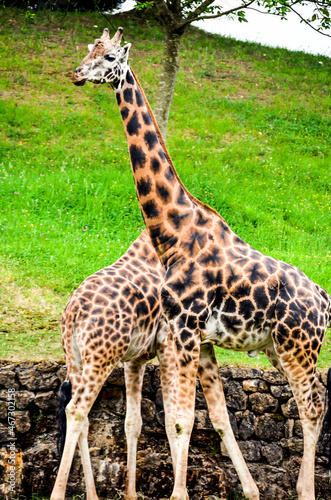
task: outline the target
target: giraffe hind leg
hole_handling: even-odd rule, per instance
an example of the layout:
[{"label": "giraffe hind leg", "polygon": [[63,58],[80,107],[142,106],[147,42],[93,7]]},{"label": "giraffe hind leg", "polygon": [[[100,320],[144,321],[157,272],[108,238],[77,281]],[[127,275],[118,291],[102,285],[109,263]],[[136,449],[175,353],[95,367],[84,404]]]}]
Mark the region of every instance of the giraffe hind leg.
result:
[{"label": "giraffe hind leg", "polygon": [[252,477],[234,436],[227,410],[226,403],[213,345],[201,345],[199,369],[198,368],[199,377],[204,393],[207,402],[210,418],[215,429],[221,437],[238,475],[242,485],[245,497],[250,500],[259,500],[259,491]]},{"label": "giraffe hind leg", "polygon": [[65,441],[62,456],[55,483],[50,499],[51,500],[65,500],[65,492],[69,474],[75,451],[78,440],[83,427],[84,421],[87,416],[74,402],[73,399],[68,404],[65,409],[66,417],[66,430]]},{"label": "giraffe hind leg", "polygon": [[[98,499],[95,489],[87,441],[88,429],[88,414],[99,392],[115,365],[117,360],[114,360],[114,363],[110,363],[104,371],[100,374],[99,367],[86,364],[81,373],[71,375],[72,383],[72,398],[65,408],[66,422],[66,430],[64,448],[54,487],[51,495],[50,500],[64,500],[66,487],[70,470],[74,456],[75,450],[78,442],[80,449],[86,485],[86,496],[87,500],[96,500]],[[89,379],[92,373],[97,381],[93,384],[89,384]],[[79,384],[76,380],[80,380]],[[77,379],[74,378],[77,374]]]},{"label": "giraffe hind leg", "polygon": [[[298,408],[302,426],[304,439],[304,452],[297,485],[298,500],[315,500],[314,481],[315,455],[316,446],[322,424],[324,413],[323,395],[325,391],[322,385],[315,376],[316,358],[313,354],[312,339],[316,345],[316,340],[321,343],[322,339],[302,329],[296,328],[295,334],[283,323],[274,323],[272,335],[274,342],[273,364],[277,366],[286,376],[293,392]],[[267,355],[272,354],[272,350],[268,350]],[[275,356],[279,359],[276,362]],[[301,339],[306,339],[304,343]]]}]

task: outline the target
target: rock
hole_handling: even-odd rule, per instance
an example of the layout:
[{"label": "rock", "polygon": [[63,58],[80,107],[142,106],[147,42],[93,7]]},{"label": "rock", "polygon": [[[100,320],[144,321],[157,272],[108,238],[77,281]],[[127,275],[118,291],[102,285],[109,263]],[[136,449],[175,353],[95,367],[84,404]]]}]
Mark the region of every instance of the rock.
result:
[{"label": "rock", "polygon": [[272,484],[272,485],[267,486],[263,496],[264,500],[286,500],[289,498],[288,495],[288,491],[286,491],[280,488],[276,485]]},{"label": "rock", "polygon": [[246,440],[250,438],[254,435],[255,431],[255,422],[256,418],[254,414],[247,410],[242,416],[241,425],[240,423],[239,430],[239,437],[244,440]]},{"label": "rock", "polygon": [[50,360],[44,360],[37,364],[38,365],[34,368],[38,371],[47,373],[56,371],[56,369],[59,366],[57,362]]},{"label": "rock", "polygon": [[195,407],[197,409],[207,409],[207,405],[205,397],[203,392],[201,388],[199,389],[201,390],[197,390],[196,394]]},{"label": "rock", "polygon": [[156,415],[157,422],[158,422],[160,426],[165,427],[165,419],[164,412],[163,410],[156,413]]},{"label": "rock", "polygon": [[226,383],[226,403],[228,408],[234,410],[245,410],[247,407],[248,396],[245,393],[240,383],[236,381],[231,380]]},{"label": "rock", "polygon": [[33,368],[35,364],[35,362],[31,361],[21,361],[17,367],[17,371],[21,371],[27,369]]},{"label": "rock", "polygon": [[234,434],[237,439],[239,435],[238,432],[238,426],[236,418],[228,409],[228,414],[231,426]]},{"label": "rock", "polygon": [[124,387],[125,385],[124,371],[123,368],[115,367],[109,376],[106,382],[107,386],[112,385]]},{"label": "rock", "polygon": [[16,381],[15,376],[15,372],[13,371],[0,371],[0,385],[4,386],[6,388],[10,389],[12,388],[17,389],[20,387],[19,386]]},{"label": "rock", "polygon": [[268,392],[268,385],[265,381],[258,379],[254,379],[250,380],[244,380],[243,383],[243,387],[244,391],[249,392]]},{"label": "rock", "polygon": [[11,363],[7,361],[0,361],[0,371],[14,371],[16,366],[14,363]]},{"label": "rock", "polygon": [[281,447],[288,452],[292,453],[294,452],[302,454],[304,445],[303,443],[303,439],[301,439],[296,437],[292,437],[294,438],[286,439],[281,439],[280,442]]},{"label": "rock", "polygon": [[271,465],[277,465],[282,463],[283,457],[283,452],[282,447],[274,443],[269,443],[264,445],[261,448],[261,452],[262,456],[266,458],[267,462]]},{"label": "rock", "polygon": [[5,443],[3,442],[9,441],[14,437],[9,434],[9,432],[8,425],[3,425],[5,424],[0,423],[0,443]]},{"label": "rock", "polygon": [[104,387],[100,392],[97,398],[98,408],[107,412],[108,414],[109,412],[122,413],[123,411],[124,397],[123,390],[124,388],[117,386],[112,386],[108,387]]},{"label": "rock", "polygon": [[263,414],[267,412],[275,412],[278,407],[278,401],[269,394],[259,393],[254,393],[249,396],[249,401],[252,407],[252,411],[259,414]]},{"label": "rock", "polygon": [[61,384],[66,380],[67,370],[66,365],[62,365],[56,372],[57,376],[59,379]]},{"label": "rock", "polygon": [[17,409],[25,409],[30,403],[34,401],[35,397],[35,395],[33,392],[21,390],[22,391],[16,391],[15,394],[16,405]]},{"label": "rock", "polygon": [[7,401],[8,399],[8,391],[4,389],[3,389],[1,390],[0,391],[0,400]]},{"label": "rock", "polygon": [[262,378],[263,372],[262,370],[255,368],[238,367],[234,368],[230,368],[229,370],[231,374],[234,379],[249,379]]},{"label": "rock", "polygon": [[292,419],[287,419],[285,423],[285,438],[287,438],[288,439],[293,437],[294,426],[294,422],[296,422]]},{"label": "rock", "polygon": [[282,412],[285,417],[290,418],[299,418],[299,414],[296,402],[293,396],[286,404],[281,405]]},{"label": "rock", "polygon": [[146,393],[150,395],[154,393],[160,386],[161,388],[160,372],[159,368],[157,365],[153,365],[147,364],[146,366],[143,383],[143,393]]},{"label": "rock", "polygon": [[295,420],[294,423],[294,434],[299,437],[302,438],[303,438],[303,434],[302,425],[300,420]]},{"label": "rock", "polygon": [[242,441],[238,441],[238,444],[241,451],[245,460],[251,462],[256,462],[260,460],[261,454],[261,445],[259,442],[255,441],[248,441],[244,442]]},{"label": "rock", "polygon": [[15,426],[17,431],[21,433],[24,433],[28,432],[31,426],[29,415],[29,411],[16,411],[15,414]]},{"label": "rock", "polygon": [[28,369],[17,373],[18,377],[22,385],[25,386],[28,390],[32,391],[50,389],[57,389],[60,382],[57,376],[53,373],[46,373],[38,372],[32,369]]},{"label": "rock", "polygon": [[219,369],[219,373],[222,379],[227,379],[231,377],[232,377],[232,373],[230,368],[226,367],[220,367]]},{"label": "rock", "polygon": [[5,401],[0,401],[0,419],[5,419],[7,418],[8,410],[8,403]]},{"label": "rock", "polygon": [[146,398],[143,398],[141,404],[141,413],[143,421],[143,422],[152,423],[154,419],[155,415],[156,409],[155,403],[150,400]]},{"label": "rock", "polygon": [[160,386],[157,390],[155,400],[155,402],[157,409],[163,411],[164,409],[163,401],[163,397],[161,388]]},{"label": "rock", "polygon": [[265,370],[262,377],[265,381],[271,384],[276,385],[284,385],[288,382],[287,381],[277,370]]},{"label": "rock", "polygon": [[271,394],[278,399],[287,399],[293,397],[293,394],[291,388],[289,384],[285,384],[287,385],[277,386],[271,386],[270,389]]},{"label": "rock", "polygon": [[255,433],[257,437],[263,440],[270,441],[275,441],[279,440],[283,438],[285,433],[285,427],[284,420],[280,415],[265,414],[265,415],[257,417],[255,424]]},{"label": "rock", "polygon": [[217,466],[214,461],[211,463],[209,459],[204,458],[200,455],[199,459],[196,462],[198,463],[188,467],[188,488],[193,494],[189,497],[193,500],[206,500],[213,497],[221,500],[228,498],[227,493],[227,479],[222,469]]},{"label": "rock", "polygon": [[197,430],[209,430],[213,429],[212,423],[211,422],[209,418],[209,415],[207,410],[196,410],[195,413],[194,429]]},{"label": "rock", "polygon": [[58,406],[58,399],[56,395],[55,395],[53,391],[47,391],[49,392],[42,393],[38,393],[35,398],[35,404],[40,408],[44,410],[56,410]]}]

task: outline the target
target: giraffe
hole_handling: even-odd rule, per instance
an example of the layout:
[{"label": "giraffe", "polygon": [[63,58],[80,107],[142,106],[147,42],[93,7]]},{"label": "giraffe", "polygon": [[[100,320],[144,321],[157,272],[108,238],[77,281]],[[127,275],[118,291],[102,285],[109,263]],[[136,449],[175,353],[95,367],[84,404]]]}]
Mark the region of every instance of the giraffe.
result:
[{"label": "giraffe", "polygon": [[[142,426],[140,413],[141,393],[145,362],[157,355],[160,364],[161,382],[165,414],[165,422],[174,468],[176,461],[175,402],[176,396],[175,361],[172,338],[168,326],[161,314],[161,305],[159,286],[164,277],[165,271],[145,230],[118,261],[86,278],[69,300],[63,313],[62,324],[62,340],[67,366],[67,380],[62,384],[58,415],[58,447],[61,463],[51,500],[63,500],[68,476],[77,440],[80,446],[88,500],[97,499],[87,443],[88,427],[88,414],[102,386],[119,359],[124,362],[127,402],[127,414],[125,424],[128,454],[126,499],[136,499],[136,460],[137,442]],[[226,407],[222,388],[217,395],[218,385],[213,392],[214,402],[208,394],[209,378],[217,376],[218,368],[213,350],[209,350],[201,360],[201,367],[208,364],[200,378],[209,407],[211,421],[218,423]],[[230,455],[240,452],[230,429]],[[243,471],[239,473],[243,484],[251,480],[243,462]],[[78,424],[73,423],[77,415],[82,415]],[[227,419],[227,413],[222,418]]]},{"label": "giraffe", "polygon": [[[174,167],[143,91],[128,63],[130,44],[120,47],[123,29],[119,28],[111,40],[108,29],[104,30],[102,37],[89,46],[90,52],[74,72],[71,81],[77,85],[84,85],[86,81],[97,83],[110,83],[114,90],[126,133],[137,196],[148,232],[157,254],[166,271],[161,287],[161,299],[162,309],[174,337],[178,374],[176,428],[178,437],[175,482],[171,500],[187,499],[186,484],[188,449],[194,418],[195,379],[198,372],[199,360],[213,343],[224,348],[247,352],[252,356],[263,350],[273,365],[288,379],[298,406],[304,437],[304,451],[297,484],[298,500],[314,500],[314,469],[315,449],[325,411],[323,399],[325,391],[315,375],[316,362],[327,326],[331,319],[331,299],[327,292],[294,266],[262,254],[238,237],[217,212],[191,195],[181,181]],[[211,395],[216,381],[209,376],[205,391]],[[247,498],[258,498],[257,490],[243,490]],[[226,444],[223,420],[216,429]],[[198,375],[203,377],[205,368],[202,363]]]},{"label": "giraffe", "polygon": [[86,278],[70,298],[62,316],[62,340],[67,366],[67,380],[62,384],[58,414],[58,448],[61,460],[57,477],[50,500],[64,500],[66,485],[76,446],[78,440],[85,479],[87,500],[97,500],[88,447],[88,414],[101,388],[113,369],[120,360],[124,362],[127,407],[125,423],[125,429],[127,444],[127,479],[126,498],[132,500],[137,498],[136,489],[136,462],[137,440],[141,432],[142,422],[140,411],[142,385],[146,362],[157,354],[160,365],[160,372],[164,406],[166,431],[174,465],[176,461],[175,398],[176,389],[175,360],[173,342],[166,322],[162,320],[159,290],[164,271],[145,230],[118,261]]},{"label": "giraffe", "polygon": [[[233,462],[244,490],[246,497],[254,500],[258,498],[258,491],[234,437],[232,429],[227,412],[221,380],[219,375],[217,363],[213,347],[210,345],[201,348],[199,378],[206,397],[210,418],[213,424],[216,429],[223,428],[223,441],[227,449],[229,455]],[[144,244],[149,247],[148,251],[153,251],[157,259],[157,255],[154,248],[149,239],[148,246],[146,240]],[[164,271],[161,277],[161,280],[164,276]],[[131,253],[128,258],[131,260]],[[209,390],[212,384],[213,389]],[[108,30],[105,31],[108,36]]]}]

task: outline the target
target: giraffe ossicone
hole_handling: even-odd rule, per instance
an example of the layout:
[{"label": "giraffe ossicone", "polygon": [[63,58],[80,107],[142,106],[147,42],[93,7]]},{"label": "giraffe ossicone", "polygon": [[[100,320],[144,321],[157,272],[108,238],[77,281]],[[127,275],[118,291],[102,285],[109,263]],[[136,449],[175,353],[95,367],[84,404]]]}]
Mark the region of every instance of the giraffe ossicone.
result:
[{"label": "giraffe ossicone", "polygon": [[[110,83],[114,90],[126,133],[137,196],[147,229],[156,252],[165,269],[165,274],[161,287],[162,309],[174,337],[178,370],[176,426],[179,430],[175,482],[172,500],[186,499],[186,482],[188,449],[194,418],[195,381],[198,370],[200,353],[210,352],[211,344],[253,354],[257,351],[263,350],[277,369],[287,377],[297,403],[304,434],[304,453],[297,485],[298,500],[314,500],[314,461],[316,445],[325,410],[324,403],[324,389],[315,375],[317,357],[331,316],[331,298],[323,288],[313,282],[296,267],[260,253],[236,235],[218,213],[192,196],[184,186],[173,165],[144,93],[128,63],[129,46],[120,47],[119,42],[122,32],[115,33],[116,47],[109,49],[109,41],[96,40],[91,51],[74,73],[72,82],[78,84],[88,81],[96,83]],[[260,496],[240,453],[235,452],[231,458],[241,479],[245,497],[256,500]],[[214,401],[213,390],[222,385],[216,373],[205,387],[207,400]],[[228,430],[228,423],[222,420],[221,425],[213,424],[224,433],[223,442],[229,448],[233,443],[233,436]],[[207,365],[199,367],[199,376],[203,378]],[[224,412],[224,396],[218,409]]]}]

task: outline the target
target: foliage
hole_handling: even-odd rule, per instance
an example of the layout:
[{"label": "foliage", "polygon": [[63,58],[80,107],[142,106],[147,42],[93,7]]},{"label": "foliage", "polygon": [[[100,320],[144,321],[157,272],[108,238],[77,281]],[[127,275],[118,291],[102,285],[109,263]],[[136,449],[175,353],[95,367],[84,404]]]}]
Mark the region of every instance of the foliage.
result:
[{"label": "foliage", "polygon": [[[187,27],[194,21],[217,18],[224,16],[237,19],[241,22],[247,22],[246,13],[247,9],[261,10],[265,13],[275,14],[285,20],[290,11],[296,13],[301,20],[316,30],[328,36],[327,30],[331,27],[330,14],[330,0],[240,0],[239,5],[218,3],[212,0],[137,0],[137,10],[147,10],[149,15],[153,15],[155,19],[165,31],[165,45],[162,70],[159,83],[159,89],[155,105],[155,115],[163,137],[166,138],[167,127],[169,112],[172,100],[178,67],[180,39]],[[313,6],[313,15],[305,19],[296,9],[298,5]]]},{"label": "foliage", "polygon": [[[246,15],[246,11],[250,9],[258,10],[279,16],[283,19],[287,19],[288,13],[293,12],[299,16],[301,20],[312,27],[316,30],[324,33],[331,28],[330,7],[330,0],[240,0],[239,5],[225,6],[212,0],[181,0],[174,2],[171,0],[137,0],[137,7],[139,11],[145,8],[151,9],[153,7],[156,19],[158,19],[161,25],[178,33],[182,33],[186,27],[193,22],[199,20],[216,18],[224,16],[236,17],[239,22],[247,22]],[[311,5],[313,9],[312,15],[307,17],[303,17],[296,8],[301,5]]]},{"label": "foliage", "polygon": [[67,12],[82,11],[110,11],[116,8],[126,0],[2,0],[2,8],[9,8],[13,7],[17,8],[26,9],[27,13],[26,15],[31,21],[33,14],[29,11],[39,9],[46,10]]},{"label": "foliage", "polygon": [[[36,12],[36,23],[25,24],[24,12],[9,10],[1,14],[0,48],[3,71],[0,83],[0,235],[1,298],[0,321],[1,357],[19,359],[57,358],[62,356],[59,327],[61,312],[70,294],[86,276],[115,261],[144,228],[136,197],[122,123],[112,91],[105,86],[74,87],[70,82],[72,71],[87,53],[87,45],[99,36],[105,22],[98,13],[61,15]],[[190,28],[185,35],[168,134],[168,148],[181,178],[193,194],[219,211],[238,235],[260,251],[298,266],[316,282],[331,291],[331,233],[330,150],[331,102],[330,59],[237,41],[212,35]],[[162,54],[162,33],[152,22],[126,14],[111,22],[123,25],[126,38],[132,42],[131,63],[153,107]],[[247,355],[229,351],[221,355],[222,363],[269,365],[263,356],[250,360]],[[329,339],[320,356],[320,366],[325,367],[331,364]],[[15,43],[11,38],[15,29]]]}]

